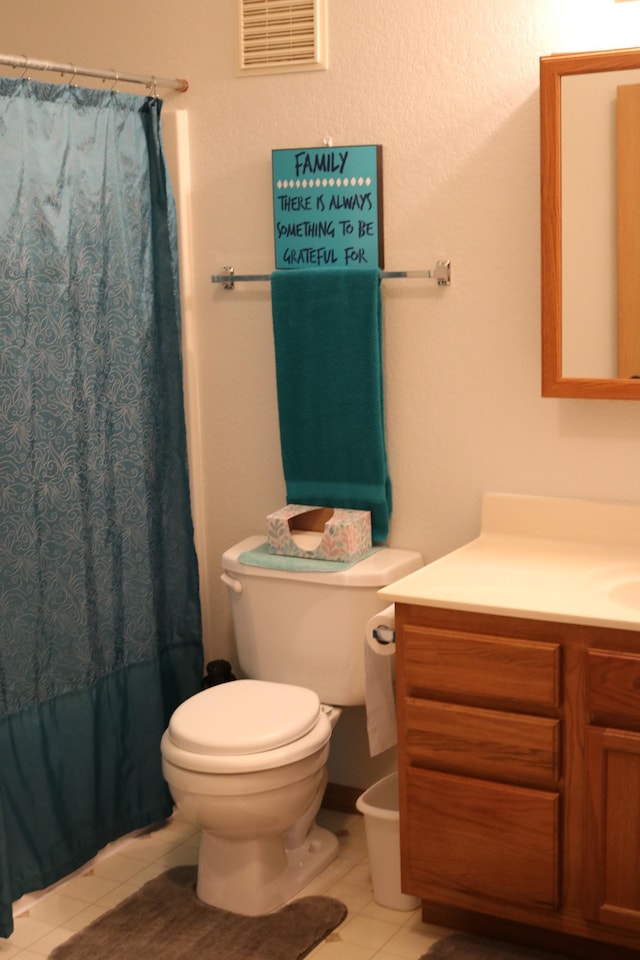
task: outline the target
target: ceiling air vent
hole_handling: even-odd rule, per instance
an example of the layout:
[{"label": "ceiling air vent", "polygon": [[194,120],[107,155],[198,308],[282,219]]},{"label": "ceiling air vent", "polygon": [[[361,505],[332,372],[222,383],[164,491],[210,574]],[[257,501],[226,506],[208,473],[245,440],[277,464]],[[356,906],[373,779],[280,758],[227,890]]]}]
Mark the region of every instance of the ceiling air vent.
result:
[{"label": "ceiling air vent", "polygon": [[326,48],[326,0],[238,0],[239,6],[240,61],[239,74],[246,75],[327,69]]}]

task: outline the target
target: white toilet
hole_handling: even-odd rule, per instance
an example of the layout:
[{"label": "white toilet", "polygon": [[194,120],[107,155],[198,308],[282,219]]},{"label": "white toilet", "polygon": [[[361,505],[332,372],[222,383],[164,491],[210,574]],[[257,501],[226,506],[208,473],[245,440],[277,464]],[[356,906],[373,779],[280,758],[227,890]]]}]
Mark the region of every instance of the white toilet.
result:
[{"label": "white toilet", "polygon": [[337,837],[314,823],[326,785],[330,735],[343,707],[365,703],[364,638],[365,623],[386,605],[376,591],[424,565],[419,553],[383,547],[354,565],[337,572],[302,573],[241,563],[240,556],[264,543],[264,536],[248,538],[224,553],[222,578],[229,588],[238,659],[246,679],[218,685],[193,696],[176,709],[161,741],[163,772],[175,802],[186,819],[202,827],[196,893],[204,903],[252,916],[274,910],[296,894],[337,855]]}]

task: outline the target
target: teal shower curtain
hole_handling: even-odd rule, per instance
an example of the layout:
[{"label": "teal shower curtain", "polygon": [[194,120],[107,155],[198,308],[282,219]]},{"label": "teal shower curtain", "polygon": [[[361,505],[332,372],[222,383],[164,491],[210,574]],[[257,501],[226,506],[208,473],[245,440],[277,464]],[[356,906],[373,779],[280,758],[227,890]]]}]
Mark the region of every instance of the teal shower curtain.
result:
[{"label": "teal shower curtain", "polygon": [[159,100],[115,92],[0,78],[0,937],[12,932],[11,903],[25,892],[44,887],[82,865],[110,840],[168,816],[172,803],[161,773],[160,737],[174,707],[201,687],[202,655],[198,579],[189,501],[182,385],[175,214],[161,146]]}]

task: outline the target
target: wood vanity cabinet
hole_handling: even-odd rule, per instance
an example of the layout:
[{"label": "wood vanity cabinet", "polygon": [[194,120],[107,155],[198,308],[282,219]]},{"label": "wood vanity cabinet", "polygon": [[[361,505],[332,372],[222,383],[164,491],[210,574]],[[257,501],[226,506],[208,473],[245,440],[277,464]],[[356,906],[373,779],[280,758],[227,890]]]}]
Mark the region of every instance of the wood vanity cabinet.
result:
[{"label": "wood vanity cabinet", "polygon": [[640,946],[640,633],[396,603],[397,694],[402,880],[405,892],[422,897],[424,920],[517,940],[514,931],[541,933],[539,944],[585,958],[639,956]]}]

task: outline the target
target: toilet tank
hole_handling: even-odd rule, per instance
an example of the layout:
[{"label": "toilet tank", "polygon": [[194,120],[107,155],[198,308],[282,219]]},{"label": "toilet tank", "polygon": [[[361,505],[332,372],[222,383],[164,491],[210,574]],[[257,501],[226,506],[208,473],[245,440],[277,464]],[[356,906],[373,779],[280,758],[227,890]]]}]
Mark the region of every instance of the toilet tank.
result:
[{"label": "toilet tank", "polygon": [[360,561],[337,572],[302,573],[240,563],[240,555],[263,544],[265,536],[253,536],[227,550],[222,556],[223,578],[228,586],[238,658],[242,670],[248,678],[299,685],[313,689],[324,703],[345,706],[365,704],[364,655],[366,622],[389,604],[376,594],[378,590],[424,565],[420,553],[383,546]]}]

